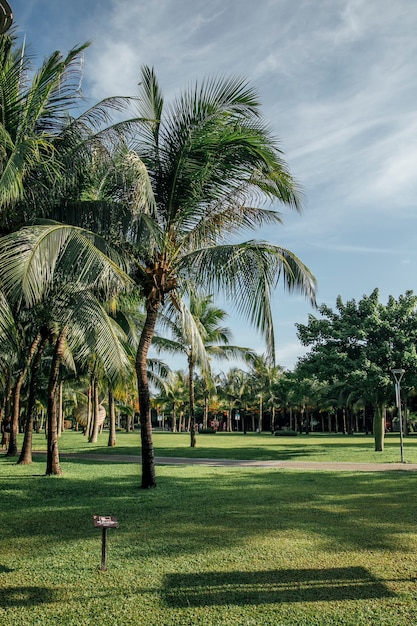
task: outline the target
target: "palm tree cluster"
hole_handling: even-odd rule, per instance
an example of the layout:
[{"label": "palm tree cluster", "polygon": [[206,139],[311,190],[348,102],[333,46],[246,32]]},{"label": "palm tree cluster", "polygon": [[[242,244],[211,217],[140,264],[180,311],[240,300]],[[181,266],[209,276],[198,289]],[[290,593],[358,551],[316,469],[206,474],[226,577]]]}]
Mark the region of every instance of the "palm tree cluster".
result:
[{"label": "palm tree cluster", "polygon": [[[47,414],[48,451],[47,474],[59,474],[58,429],[61,383],[70,372],[88,381],[87,403],[94,417],[89,434],[92,441],[97,435],[100,398],[108,394],[110,407],[114,398],[137,397],[141,428],[143,489],[156,486],[152,437],[150,381],[160,382],[166,371],[159,361],[149,359],[149,349],[164,328],[171,328],[171,346],[185,350],[190,371],[189,386],[196,363],[208,372],[208,354],[236,355],[238,347],[228,346],[228,333],[217,326],[219,313],[209,320],[212,294],[220,293],[263,334],[270,359],[275,354],[270,294],[280,278],[289,291],[298,290],[314,302],[316,281],[308,268],[290,251],[273,243],[242,237],[246,232],[281,224],[280,213],[264,205],[277,202],[297,211],[301,208],[298,189],[285,163],[277,141],[262,117],[257,93],[245,80],[233,78],[209,79],[184,90],[176,100],[166,106],[153,68],[142,67],[137,98],[109,98],[75,116],[76,106],[80,108],[80,66],[85,45],[74,49],[65,57],[56,51],[34,72],[27,54],[12,36],[0,35],[0,339],[5,357],[2,364],[3,394],[2,418],[12,424],[8,454],[16,454],[22,390],[26,390],[25,420],[29,447],[31,426],[42,391]],[[192,400],[189,413],[194,424]]]}]

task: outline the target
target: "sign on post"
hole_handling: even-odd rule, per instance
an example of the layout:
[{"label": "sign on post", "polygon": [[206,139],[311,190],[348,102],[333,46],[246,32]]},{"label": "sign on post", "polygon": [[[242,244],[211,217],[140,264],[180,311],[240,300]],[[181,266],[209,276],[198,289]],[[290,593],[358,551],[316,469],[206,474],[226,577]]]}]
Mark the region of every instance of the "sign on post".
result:
[{"label": "sign on post", "polygon": [[106,533],[108,528],[118,528],[119,526],[118,522],[116,518],[112,516],[105,516],[93,515],[93,521],[94,527],[102,529],[102,552],[101,571],[106,571],[107,567],[106,566]]}]

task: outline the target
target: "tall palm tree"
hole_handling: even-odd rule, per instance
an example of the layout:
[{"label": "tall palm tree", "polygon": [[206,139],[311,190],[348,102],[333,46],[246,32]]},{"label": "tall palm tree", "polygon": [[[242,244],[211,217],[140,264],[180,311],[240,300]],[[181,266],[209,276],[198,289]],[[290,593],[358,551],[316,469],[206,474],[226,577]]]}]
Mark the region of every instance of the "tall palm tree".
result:
[{"label": "tall palm tree", "polygon": [[247,357],[252,354],[250,350],[230,344],[231,330],[221,325],[227,315],[226,311],[214,305],[212,295],[203,295],[191,290],[187,312],[183,302],[180,310],[172,306],[171,315],[163,318],[164,329],[169,330],[170,337],[160,337],[155,334],[153,345],[159,350],[167,351],[173,354],[183,353],[186,357],[188,365],[189,407],[191,448],[196,446],[195,425],[195,368],[199,367],[203,376],[208,379],[212,378],[210,363],[210,358],[223,359],[234,357]]},{"label": "tall palm tree", "polygon": [[[168,372],[168,374],[162,391],[158,398],[158,403],[162,406],[172,409],[172,432],[182,431],[182,420],[184,413],[184,408],[187,402],[187,386],[186,375],[182,370]],[[179,412],[179,421],[177,424],[177,418]]]},{"label": "tall palm tree", "polygon": [[[251,371],[252,387],[253,393],[260,398],[260,406],[269,408],[270,412],[270,426],[271,430],[275,428],[275,415],[277,403],[276,389],[276,385],[284,369],[280,366],[275,364],[273,360],[269,357],[264,355],[256,355],[251,361]],[[262,429],[262,416],[260,408],[259,433]]]},{"label": "tall palm tree", "polygon": [[136,357],[142,440],[142,488],[148,488],[156,486],[150,412],[150,398],[146,367],[146,361],[159,313],[168,295],[178,302],[190,281],[209,294],[222,289],[228,298],[265,336],[269,350],[274,349],[270,293],[281,275],[288,289],[301,291],[314,302],[315,280],[308,268],[291,252],[277,245],[253,240],[236,243],[241,233],[265,225],[273,227],[281,223],[280,214],[255,205],[258,199],[280,202],[291,208],[301,209],[297,187],[284,162],[277,142],[261,118],[260,105],[255,91],[244,81],[234,78],[207,81],[185,91],[170,107],[166,108],[153,68],[143,67],[138,101],[139,117],[143,119],[141,130],[136,137],[136,151],[145,166],[149,181],[147,203],[137,215],[136,228],[135,278],[145,300],[146,317]]},{"label": "tall palm tree", "polygon": [[79,75],[80,57],[88,44],[74,48],[65,57],[59,52],[55,52],[45,59],[40,69],[33,72],[31,57],[27,53],[24,47],[17,46],[15,36],[4,35],[0,37],[0,228],[3,233],[12,229],[16,223],[22,223],[22,217],[30,215],[28,199],[32,196],[26,179],[36,172],[34,179],[44,174],[56,180],[61,176],[60,160],[55,159],[54,138],[59,135],[66,122],[68,112],[80,98],[79,85]]},{"label": "tall palm tree", "polygon": [[[150,397],[147,370],[147,358],[159,313],[168,295],[178,304],[191,283],[209,293],[222,289],[228,298],[264,335],[271,354],[275,350],[269,294],[281,276],[288,290],[299,290],[314,302],[315,280],[308,268],[291,252],[277,245],[255,240],[236,243],[243,232],[264,225],[276,226],[282,221],[278,212],[255,206],[258,200],[278,201],[291,208],[301,209],[297,188],[283,160],[278,144],[262,120],[256,93],[243,81],[236,79],[210,80],[187,91],[166,111],[154,72],[146,66],[143,70],[139,98],[140,132],[136,131],[136,153],[126,153],[124,161],[137,176],[133,195],[135,202],[124,204],[133,210],[129,228],[122,233],[131,243],[123,248],[128,252],[135,280],[145,303],[146,316],[136,355],[136,372],[138,383],[142,446],[142,488],[156,486],[150,412]],[[92,245],[87,252],[77,258],[76,265],[85,276],[97,267],[92,261]],[[45,270],[39,269],[38,284],[47,278]],[[87,263],[88,270],[81,269],[83,262]]]},{"label": "tall palm tree", "polygon": [[[250,379],[248,373],[241,369],[233,366],[226,374],[221,374],[218,378],[217,383],[218,395],[227,402],[227,423],[226,427],[227,431],[232,431],[232,413],[233,407],[241,408],[244,401],[245,394],[248,392]],[[242,415],[243,429],[246,433],[246,412]]]}]

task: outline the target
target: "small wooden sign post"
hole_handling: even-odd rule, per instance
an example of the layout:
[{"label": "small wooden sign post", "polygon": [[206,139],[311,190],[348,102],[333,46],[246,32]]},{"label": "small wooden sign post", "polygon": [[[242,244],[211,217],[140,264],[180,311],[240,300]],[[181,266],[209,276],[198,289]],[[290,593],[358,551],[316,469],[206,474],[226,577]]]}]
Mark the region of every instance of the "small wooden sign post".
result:
[{"label": "small wooden sign post", "polygon": [[102,529],[102,550],[101,571],[106,571],[107,567],[106,566],[106,533],[108,528],[118,528],[119,525],[115,517],[111,516],[104,516],[94,515],[93,518],[94,527]]}]

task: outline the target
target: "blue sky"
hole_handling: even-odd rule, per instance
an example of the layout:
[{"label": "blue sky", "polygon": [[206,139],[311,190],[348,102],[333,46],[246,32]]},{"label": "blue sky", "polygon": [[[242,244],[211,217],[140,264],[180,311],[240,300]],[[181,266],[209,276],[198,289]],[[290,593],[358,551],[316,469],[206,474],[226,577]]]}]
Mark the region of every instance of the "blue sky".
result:
[{"label": "blue sky", "polygon": [[[410,0],[199,0],[9,0],[14,14],[16,33],[27,41],[38,62],[57,48],[63,52],[88,40],[93,43],[83,57],[83,93],[89,104],[111,95],[135,95],[141,64],[154,65],[166,98],[206,75],[235,74],[247,77],[258,89],[264,114],[278,136],[290,169],[304,190],[305,206],[303,216],[284,211],[284,224],[274,232],[260,232],[260,236],[292,250],[310,267],[318,281],[318,302],[333,306],[339,293],[343,299],[360,298],[378,286],[383,302],[408,290],[416,291],[417,221],[415,208],[417,187],[417,3]],[[286,294],[278,287],[273,299],[278,363],[290,369],[304,352],[297,339],[294,323],[306,323],[313,310],[302,296]],[[228,323],[233,332],[234,342],[264,351],[260,337],[231,313]]]}]

